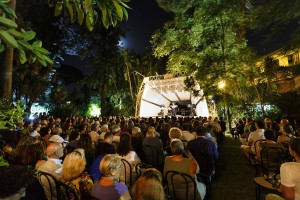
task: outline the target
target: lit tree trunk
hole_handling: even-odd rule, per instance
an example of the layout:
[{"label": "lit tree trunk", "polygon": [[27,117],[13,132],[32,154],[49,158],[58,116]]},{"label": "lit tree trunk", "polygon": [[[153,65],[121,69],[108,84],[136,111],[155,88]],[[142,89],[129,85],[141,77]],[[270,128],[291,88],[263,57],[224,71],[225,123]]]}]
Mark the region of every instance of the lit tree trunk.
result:
[{"label": "lit tree trunk", "polygon": [[106,86],[104,81],[100,86],[100,96],[101,110],[101,114],[102,116],[105,115],[106,109],[105,103],[106,104],[105,100]]},{"label": "lit tree trunk", "polygon": [[[0,62],[0,97],[8,99],[12,99],[12,81],[13,63],[14,49],[12,48],[6,48],[6,49],[2,54]],[[16,0],[11,0],[7,5],[14,11],[15,11],[16,5]]]}]

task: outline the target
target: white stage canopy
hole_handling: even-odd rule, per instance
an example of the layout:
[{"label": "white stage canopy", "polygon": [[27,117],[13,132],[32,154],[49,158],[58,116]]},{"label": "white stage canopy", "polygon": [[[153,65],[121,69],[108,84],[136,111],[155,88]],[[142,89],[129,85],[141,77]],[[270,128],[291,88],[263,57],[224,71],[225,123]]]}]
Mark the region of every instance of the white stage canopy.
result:
[{"label": "white stage canopy", "polygon": [[[202,98],[204,92],[200,91],[200,96],[193,96],[192,92],[186,89],[184,81],[187,77],[182,74],[174,74],[176,75],[168,74],[163,75],[153,76],[149,77],[145,77],[143,81],[138,94],[137,93],[136,112],[136,117],[150,117],[163,116],[168,115],[168,109],[171,104],[183,105],[194,105],[195,109],[195,116],[204,116],[208,117],[209,115],[208,107],[205,98]],[[201,90],[198,84],[195,89]],[[164,113],[161,116],[161,110]]]}]

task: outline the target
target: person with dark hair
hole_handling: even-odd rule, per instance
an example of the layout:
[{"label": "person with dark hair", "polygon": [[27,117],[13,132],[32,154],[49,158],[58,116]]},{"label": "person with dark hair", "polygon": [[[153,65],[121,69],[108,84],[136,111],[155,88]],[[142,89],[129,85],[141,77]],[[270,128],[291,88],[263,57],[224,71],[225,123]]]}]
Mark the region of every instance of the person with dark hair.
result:
[{"label": "person with dark hair", "polygon": [[289,140],[290,148],[289,146],[290,153],[294,158],[296,162],[289,162],[281,164],[280,173],[282,189],[282,194],[285,199],[290,200],[295,199],[300,199],[300,147],[300,138],[298,137],[296,138],[292,138]]},{"label": "person with dark hair", "polygon": [[95,152],[95,156],[97,157],[102,154],[115,154],[116,152],[115,146],[111,143],[113,143],[113,134],[112,132],[108,132],[104,135],[104,139],[96,145]]},{"label": "person with dark hair", "polygon": [[250,158],[250,154],[254,154],[255,156],[255,147],[254,145],[256,141],[261,139],[265,139],[264,132],[264,122],[260,120],[259,120],[255,122],[256,130],[250,133],[248,139],[248,143],[245,145],[241,145],[241,148],[244,152],[247,158]]},{"label": "person with dark hair", "polygon": [[293,127],[291,125],[287,124],[288,125],[284,125],[281,130],[280,134],[277,139],[277,143],[282,143],[286,141],[289,141],[290,137],[292,137],[294,134]]},{"label": "person with dark hair", "polygon": [[143,133],[142,133],[140,128],[138,127],[134,127],[132,128],[131,137],[132,137],[131,140],[132,146],[134,150],[138,155],[138,156],[142,161],[144,160],[143,145],[142,145],[144,138]]},{"label": "person with dark hair", "polygon": [[39,133],[40,133],[41,140],[42,139],[44,139],[48,145],[49,141],[49,139],[52,135],[51,134],[51,130],[48,126],[46,127],[41,128]]},{"label": "person with dark hair", "polygon": [[205,135],[207,131],[205,127],[199,125],[196,129],[196,135],[197,133],[196,139],[189,141],[186,147],[191,153],[197,162],[200,167],[200,172],[201,172],[206,175],[209,176],[213,175],[215,172],[215,163],[218,158],[219,155],[214,142],[205,138]]},{"label": "person with dark hair", "polygon": [[26,136],[22,138],[21,138],[15,149],[13,149],[10,147],[5,147],[4,151],[9,154],[13,157],[14,164],[25,166],[27,166],[33,169],[38,165],[38,161],[45,160],[47,159],[42,146],[40,142],[37,138],[30,136]]},{"label": "person with dark hair", "polygon": [[[257,147],[257,158],[260,158],[260,153],[263,148],[269,147],[273,147],[280,148],[284,150],[284,148],[282,144],[279,144],[275,142],[275,132],[272,130],[268,129],[264,131],[264,135],[266,140],[265,142],[261,142]],[[276,156],[275,154],[274,158]],[[271,154],[270,157],[272,156]],[[270,159],[271,161],[271,158]]]},{"label": "person with dark hair", "polygon": [[77,148],[81,148],[84,149],[86,161],[86,169],[89,168],[95,158],[95,149],[92,142],[91,136],[88,134],[81,134],[79,139],[77,143]]},{"label": "person with dark hair", "polygon": [[[135,182],[136,175],[135,166],[136,164],[141,163],[141,161],[137,154],[133,149],[131,145],[131,136],[127,133],[125,132],[120,135],[120,142],[117,147],[117,152],[121,157],[129,162],[132,168],[132,182]],[[125,181],[125,177],[129,177],[130,175],[130,169],[124,169],[121,174],[120,181],[124,183]],[[126,171],[126,175],[125,173]]]},{"label": "person with dark hair", "polygon": [[30,181],[34,176],[33,171],[25,167],[19,166],[10,166],[6,167],[0,167],[0,199],[9,199],[18,200],[26,196],[26,189]]}]

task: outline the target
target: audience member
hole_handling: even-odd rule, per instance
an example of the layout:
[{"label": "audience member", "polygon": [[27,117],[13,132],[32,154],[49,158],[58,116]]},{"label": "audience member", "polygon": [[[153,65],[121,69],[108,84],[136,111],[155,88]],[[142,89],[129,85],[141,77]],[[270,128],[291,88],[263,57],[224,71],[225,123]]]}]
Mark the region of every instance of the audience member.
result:
[{"label": "audience member", "polygon": [[196,133],[197,135],[196,139],[189,141],[186,148],[189,150],[197,162],[200,167],[200,172],[201,172],[206,175],[209,176],[213,175],[215,172],[215,163],[219,155],[214,142],[205,138],[206,130],[207,129],[202,126],[198,126],[196,129]]},{"label": "audience member", "polygon": [[88,199],[90,193],[93,186],[93,182],[90,176],[84,172],[86,164],[85,154],[83,149],[75,149],[75,150],[67,155],[63,162],[62,179],[63,183],[64,182],[75,191],[78,198],[80,200]]},{"label": "audience member", "polygon": [[126,200],[131,199],[128,189],[126,185],[118,182],[119,177],[121,172],[121,157],[115,154],[106,154],[108,155],[104,156],[100,164],[99,168],[102,175],[101,179],[96,182],[93,187],[91,194],[91,196],[97,199]]},{"label": "audience member", "polygon": [[[184,146],[181,140],[177,139],[173,139],[170,145],[172,153],[172,156],[168,156],[165,158],[164,173],[165,177],[168,171],[176,171],[187,174],[194,178],[195,182],[196,180],[198,195],[198,199],[204,199],[206,192],[206,188],[204,184],[200,182],[197,181],[196,173],[199,173],[199,167],[197,163],[194,159],[191,154],[190,154],[188,158],[183,157],[183,154],[187,155],[184,151]],[[179,181],[173,184],[176,184],[176,193],[178,194],[177,199],[185,199],[186,195],[185,193],[186,187],[185,189],[186,182],[181,180],[177,180]],[[191,188],[191,190],[189,190],[189,199],[193,197],[194,192]],[[192,188],[193,182],[190,182],[188,187]],[[199,196],[200,193],[201,198]]]},{"label": "audience member", "polygon": [[289,140],[290,146],[290,154],[295,158],[296,162],[289,162],[281,164],[280,173],[282,189],[282,191],[281,189],[284,198],[288,200],[296,199],[294,200],[300,199],[300,147],[300,138],[298,137],[296,138],[292,138]]},{"label": "audience member", "polygon": [[133,187],[131,192],[132,198],[134,200],[141,200],[145,199],[150,200],[165,200],[165,195],[164,190],[162,184],[162,176],[160,172],[154,168],[150,168],[150,169],[145,170],[142,175],[136,182]]}]

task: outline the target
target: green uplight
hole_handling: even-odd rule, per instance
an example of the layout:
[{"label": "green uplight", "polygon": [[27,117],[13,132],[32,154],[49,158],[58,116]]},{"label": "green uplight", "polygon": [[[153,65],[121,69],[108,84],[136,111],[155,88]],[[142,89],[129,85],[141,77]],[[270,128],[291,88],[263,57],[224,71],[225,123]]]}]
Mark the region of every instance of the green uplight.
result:
[{"label": "green uplight", "polygon": [[88,108],[87,115],[93,117],[100,116],[101,112],[101,110],[98,104],[92,103],[90,103]]}]

